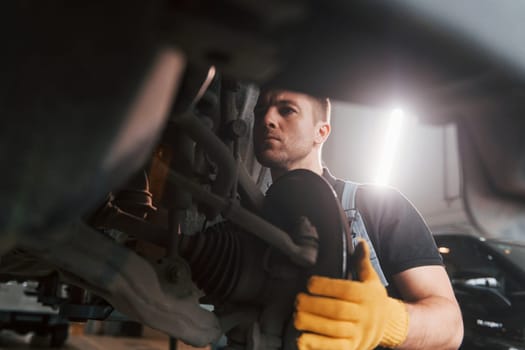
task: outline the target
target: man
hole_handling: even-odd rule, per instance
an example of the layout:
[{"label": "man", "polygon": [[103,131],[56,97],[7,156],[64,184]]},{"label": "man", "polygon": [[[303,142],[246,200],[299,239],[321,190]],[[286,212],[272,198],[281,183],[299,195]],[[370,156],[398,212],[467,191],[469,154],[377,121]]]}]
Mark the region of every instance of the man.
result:
[{"label": "man", "polygon": [[[368,244],[359,242],[354,255],[354,269],[359,273],[356,281],[339,280],[313,276],[308,283],[309,294],[299,294],[296,304],[295,327],[304,332],[298,339],[299,350],[317,349],[322,350],[362,350],[383,347],[403,349],[458,349],[463,336],[463,325],[460,311],[447,275],[429,231],[419,214],[403,196],[393,189],[378,189],[373,186],[360,186],[356,195],[356,207],[362,214],[373,247],[385,272],[388,288],[384,287],[370,262]],[[261,94],[255,110],[254,137],[254,147],[257,159],[262,165],[270,168],[273,180],[293,169],[308,169],[324,177],[334,186],[335,180],[321,164],[321,147],[330,134],[330,104],[328,99],[319,99],[303,94],[286,91],[268,91]]]}]

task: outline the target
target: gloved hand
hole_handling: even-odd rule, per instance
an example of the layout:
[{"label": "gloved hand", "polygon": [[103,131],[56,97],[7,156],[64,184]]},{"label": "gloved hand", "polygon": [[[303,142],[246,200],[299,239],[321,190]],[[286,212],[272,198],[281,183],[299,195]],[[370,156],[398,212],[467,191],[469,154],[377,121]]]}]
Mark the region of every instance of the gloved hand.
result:
[{"label": "gloved hand", "polygon": [[387,292],[370,262],[369,257],[369,248],[365,241],[360,241],[356,248],[354,255],[354,262],[359,281],[354,281],[314,276],[309,279],[308,290],[312,295],[301,293],[297,296],[296,303],[295,327],[299,330],[312,333],[303,333],[297,340],[299,350],[363,350],[372,349],[379,345],[385,347],[394,348],[403,343],[407,336],[409,319],[408,312],[406,306],[402,301],[388,297]]}]

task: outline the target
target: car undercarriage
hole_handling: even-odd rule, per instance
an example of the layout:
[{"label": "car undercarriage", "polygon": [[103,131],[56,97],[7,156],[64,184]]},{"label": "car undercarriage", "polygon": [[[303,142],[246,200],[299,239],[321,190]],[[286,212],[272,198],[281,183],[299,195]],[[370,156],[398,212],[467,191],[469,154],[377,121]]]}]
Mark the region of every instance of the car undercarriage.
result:
[{"label": "car undercarriage", "polygon": [[[295,172],[271,185],[269,172],[255,161],[251,141],[253,110],[260,87],[284,88],[356,103],[374,105],[401,98],[408,100],[423,122],[433,124],[453,123],[457,124],[465,206],[473,222],[487,235],[523,241],[525,190],[522,103],[525,62],[513,48],[501,48],[459,15],[477,10],[456,5],[458,16],[410,1],[351,2],[275,1],[268,3],[234,0],[219,2],[160,1],[80,5],[63,2],[10,2],[2,5],[3,72],[0,93],[0,159],[4,167],[0,183],[0,279],[38,281],[40,301],[59,307],[62,315],[74,320],[109,318],[114,310],[197,347],[212,343],[226,332],[230,348],[249,349],[294,348],[295,331],[290,323],[294,297],[312,273],[345,278],[348,227],[337,199],[325,181],[306,172]],[[507,24],[520,19],[506,12]],[[507,41],[515,38],[500,25]],[[202,307],[203,303],[215,306],[213,312]]]}]

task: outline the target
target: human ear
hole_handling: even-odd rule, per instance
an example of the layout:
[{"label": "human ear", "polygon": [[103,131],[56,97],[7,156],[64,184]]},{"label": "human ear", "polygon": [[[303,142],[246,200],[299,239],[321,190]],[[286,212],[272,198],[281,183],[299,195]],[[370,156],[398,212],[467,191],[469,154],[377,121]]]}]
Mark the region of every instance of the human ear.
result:
[{"label": "human ear", "polygon": [[318,144],[321,144],[325,142],[329,135],[331,130],[330,124],[326,122],[319,122],[316,128],[315,142]]}]

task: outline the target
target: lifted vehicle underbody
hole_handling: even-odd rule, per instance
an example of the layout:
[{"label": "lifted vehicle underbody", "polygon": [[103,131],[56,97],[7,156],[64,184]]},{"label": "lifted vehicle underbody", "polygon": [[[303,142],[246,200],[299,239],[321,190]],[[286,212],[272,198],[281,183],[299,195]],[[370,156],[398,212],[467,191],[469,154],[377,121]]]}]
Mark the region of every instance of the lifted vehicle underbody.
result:
[{"label": "lifted vehicle underbody", "polygon": [[[252,349],[293,348],[295,332],[289,323],[294,297],[310,273],[345,277],[344,238],[348,231],[338,202],[323,179],[308,173],[295,173],[273,184],[265,197],[270,175],[255,162],[251,145],[252,113],[259,85],[286,88],[340,100],[375,105],[404,96],[426,123],[457,123],[465,205],[480,230],[509,239],[523,239],[525,182],[522,101],[525,64],[517,52],[497,45],[459,15],[471,9],[458,9],[455,15],[406,0],[353,3],[302,1],[259,3],[249,1],[201,2],[156,1],[120,4],[84,4],[82,8],[57,1],[49,3],[16,2],[2,5],[4,54],[0,60],[4,69],[0,90],[0,161],[4,166],[0,190],[0,274],[3,280],[39,280],[41,301],[61,307],[61,314],[75,320],[108,317],[113,309],[194,345],[206,345],[227,332],[231,347]],[[202,302],[216,306],[213,312],[201,307]],[[517,19],[507,12],[507,24]],[[311,190],[308,195],[298,190],[306,186]],[[63,292],[62,284],[71,285]]]}]

